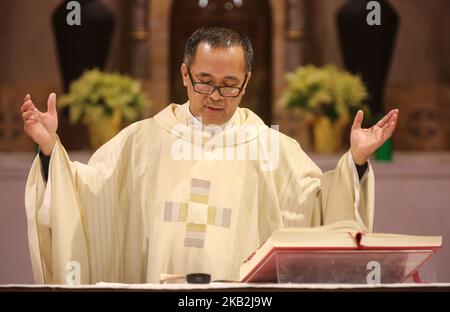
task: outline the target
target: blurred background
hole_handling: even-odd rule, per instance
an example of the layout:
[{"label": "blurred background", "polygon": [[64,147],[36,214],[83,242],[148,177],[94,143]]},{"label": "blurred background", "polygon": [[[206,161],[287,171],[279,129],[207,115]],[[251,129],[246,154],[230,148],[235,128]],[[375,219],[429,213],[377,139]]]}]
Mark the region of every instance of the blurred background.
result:
[{"label": "blurred background", "polygon": [[[280,130],[298,141],[323,170],[333,169],[339,157],[348,147],[348,133],[355,109],[363,108],[367,114],[366,123],[371,124],[392,108],[400,108],[399,122],[394,136],[372,159],[376,177],[375,232],[444,236],[444,247],[424,269],[430,281],[450,282],[450,249],[445,245],[450,232],[450,38],[449,1],[401,0],[382,1],[348,0],[88,0],[71,1],[51,0],[0,0],[0,284],[33,283],[27,243],[24,191],[28,171],[35,156],[36,148],[24,132],[20,108],[26,94],[31,94],[34,103],[44,111],[49,92],[56,92],[60,105],[58,134],[73,160],[86,161],[99,144],[134,120],[151,117],[170,103],[184,103],[187,99],[179,72],[185,43],[192,32],[201,26],[216,25],[231,27],[248,35],[253,43],[255,59],[251,80],[242,106],[252,109],[269,125],[280,125]],[[117,120],[102,127],[112,131],[102,136],[92,125]]]}]

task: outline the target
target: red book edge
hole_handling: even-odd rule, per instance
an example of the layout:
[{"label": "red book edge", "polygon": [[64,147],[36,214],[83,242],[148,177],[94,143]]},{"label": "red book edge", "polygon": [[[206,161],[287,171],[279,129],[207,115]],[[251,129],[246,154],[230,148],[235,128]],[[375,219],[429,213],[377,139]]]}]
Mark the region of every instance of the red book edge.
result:
[{"label": "red book edge", "polygon": [[[297,250],[306,251],[340,251],[363,250],[367,251],[376,250],[431,250],[432,252],[429,256],[424,259],[413,271],[402,279],[402,281],[406,280],[410,276],[416,273],[421,266],[439,249],[443,246],[426,246],[416,247],[408,246],[384,247],[372,247],[364,246],[360,244],[363,234],[364,233],[358,232],[354,238],[355,238],[358,246],[356,247],[327,247],[322,246],[320,247],[273,247],[268,254],[261,259],[254,267],[241,281],[243,283],[247,282],[249,279],[258,270],[272,257],[275,252],[280,251],[299,251]],[[244,263],[250,261],[257,251],[265,242],[259,246],[257,250],[250,255]],[[353,237],[352,233],[347,233]]]}]

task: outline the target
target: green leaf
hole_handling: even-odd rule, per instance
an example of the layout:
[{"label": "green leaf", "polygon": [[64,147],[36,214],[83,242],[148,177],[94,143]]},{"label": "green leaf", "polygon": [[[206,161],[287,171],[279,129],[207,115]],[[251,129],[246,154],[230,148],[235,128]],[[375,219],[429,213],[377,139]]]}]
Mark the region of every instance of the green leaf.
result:
[{"label": "green leaf", "polygon": [[363,104],[368,97],[367,91],[360,77],[339,69],[335,66],[330,64],[323,67],[317,67],[313,65],[308,65],[300,67],[286,75],[287,87],[282,96],[282,100],[287,107],[298,107],[305,111],[313,112],[317,116],[325,115],[332,120],[336,120],[342,116],[348,116],[352,112],[359,109],[364,109],[368,112],[368,107]]},{"label": "green leaf", "polygon": [[132,121],[136,120],[145,109],[148,109],[151,103],[147,95],[142,89],[140,82],[132,77],[115,73],[109,73],[103,72],[97,69],[93,69],[84,72],[79,79],[72,82],[69,88],[69,93],[61,96],[58,102],[58,107],[61,108],[69,107],[69,119],[73,123],[81,121],[85,123],[95,122],[102,118],[111,116],[113,112],[118,112],[124,120]]}]

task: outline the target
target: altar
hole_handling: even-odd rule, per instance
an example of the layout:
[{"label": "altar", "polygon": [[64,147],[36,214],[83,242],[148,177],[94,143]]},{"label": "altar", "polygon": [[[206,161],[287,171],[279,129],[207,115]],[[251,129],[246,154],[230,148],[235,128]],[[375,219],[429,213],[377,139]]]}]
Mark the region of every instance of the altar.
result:
[{"label": "altar", "polygon": [[[443,246],[423,269],[428,277],[428,282],[450,282],[450,268],[448,264],[450,257],[450,251],[446,239],[450,234],[449,222],[450,218],[450,153],[407,153],[395,152],[393,162],[384,163],[371,160],[375,175],[375,214],[374,231],[378,232],[427,235],[443,235]],[[28,248],[25,210],[24,205],[24,194],[26,178],[34,156],[30,153],[0,153],[0,192],[1,204],[0,215],[0,253],[2,257],[2,262],[0,266],[0,284],[32,284],[33,280]],[[333,169],[336,164],[339,155],[311,155],[314,161],[325,171]],[[89,158],[90,152],[69,152],[71,159],[86,162]],[[245,286],[246,292],[254,286]],[[18,286],[18,290],[26,290],[31,288],[22,289]]]}]

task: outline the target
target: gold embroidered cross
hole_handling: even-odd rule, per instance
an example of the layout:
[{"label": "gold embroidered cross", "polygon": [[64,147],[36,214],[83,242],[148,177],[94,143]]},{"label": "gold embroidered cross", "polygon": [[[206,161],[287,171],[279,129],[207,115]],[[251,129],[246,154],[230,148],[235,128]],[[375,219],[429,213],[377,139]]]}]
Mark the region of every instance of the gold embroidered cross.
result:
[{"label": "gold embroidered cross", "polygon": [[215,207],[208,205],[209,195],[211,185],[211,181],[193,178],[191,180],[191,188],[189,201],[187,203],[169,202],[171,201],[165,202],[164,213],[164,221],[181,222],[186,222],[186,235],[184,245],[188,247],[204,248],[204,244],[205,234],[207,225],[214,225],[229,228],[231,219],[231,209],[225,208]]}]

